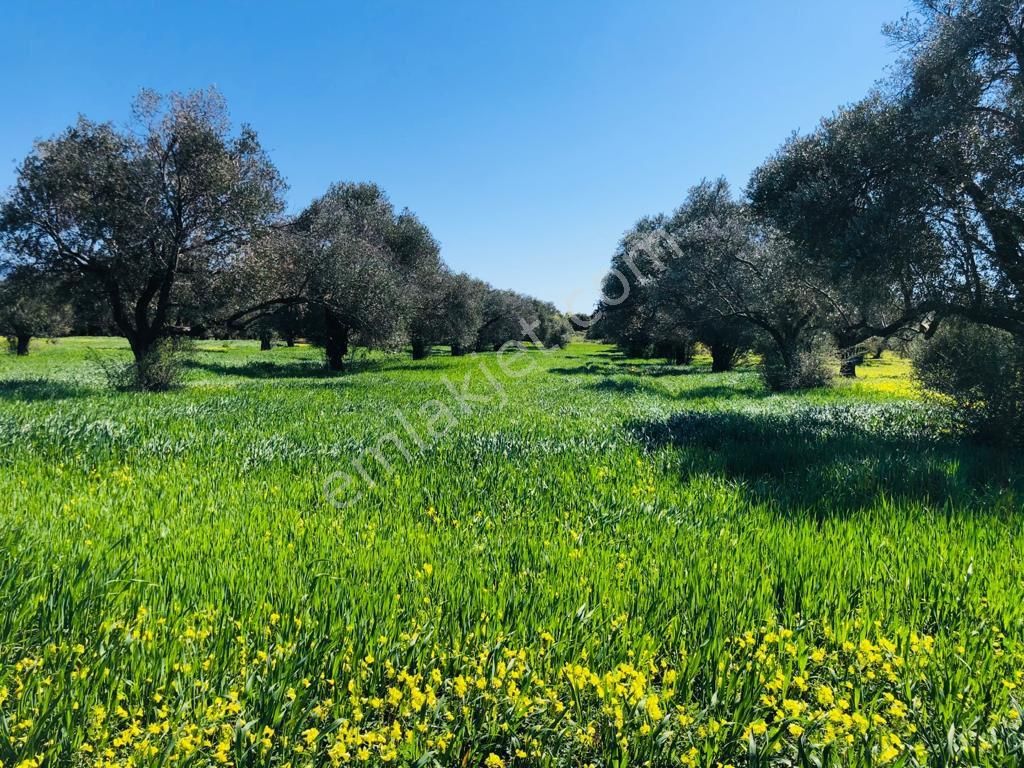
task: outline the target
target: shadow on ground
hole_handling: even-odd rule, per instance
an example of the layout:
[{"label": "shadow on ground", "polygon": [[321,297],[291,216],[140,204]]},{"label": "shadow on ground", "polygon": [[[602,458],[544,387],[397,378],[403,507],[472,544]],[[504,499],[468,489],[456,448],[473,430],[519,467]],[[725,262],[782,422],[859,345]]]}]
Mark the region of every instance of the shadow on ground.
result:
[{"label": "shadow on ground", "polygon": [[203,371],[220,376],[233,376],[256,379],[325,378],[342,375],[341,373],[329,371],[321,361],[291,361],[287,362],[253,361],[238,365],[233,365],[201,360],[190,360],[185,364],[191,369]]},{"label": "shadow on ground", "polygon": [[896,405],[872,406],[831,405],[827,406],[798,406],[785,413],[765,409],[737,411],[683,411],[664,421],[634,422],[627,426],[634,437],[650,450],[671,446],[681,449],[681,473],[718,475],[743,484],[758,500],[772,503],[781,513],[822,518],[851,513],[890,500],[916,502],[940,509],[950,504],[989,512],[1014,506],[996,502],[1024,493],[1024,473],[1013,456],[993,448],[967,444],[949,436],[948,424],[941,412]]},{"label": "shadow on ground", "polygon": [[87,387],[65,382],[40,379],[8,379],[0,381],[0,400],[5,401],[23,402],[52,401],[83,397],[95,392]]},{"label": "shadow on ground", "polygon": [[416,361],[398,362],[386,359],[357,360],[346,361],[344,371],[330,371],[321,360],[303,360],[283,362],[264,360],[235,365],[202,360],[191,360],[186,363],[187,367],[220,376],[231,376],[255,379],[331,378],[360,373],[380,371],[427,371],[444,369],[444,365],[427,361]]},{"label": "shadow on ground", "polygon": [[592,362],[577,366],[551,368],[548,372],[559,375],[599,375],[603,376],[620,375],[632,375],[644,377],[686,376],[698,374],[710,373],[710,368],[706,366],[672,366],[656,364],[636,364],[623,361],[596,363]]},{"label": "shadow on ground", "polygon": [[732,400],[741,399],[750,401],[764,399],[772,394],[755,382],[731,380],[729,384],[698,384],[699,379],[692,381],[693,385],[677,387],[665,387],[643,376],[629,376],[619,375],[614,377],[610,376],[588,383],[585,388],[598,392],[627,394],[649,394],[668,401],[681,402],[693,402],[705,400]]}]

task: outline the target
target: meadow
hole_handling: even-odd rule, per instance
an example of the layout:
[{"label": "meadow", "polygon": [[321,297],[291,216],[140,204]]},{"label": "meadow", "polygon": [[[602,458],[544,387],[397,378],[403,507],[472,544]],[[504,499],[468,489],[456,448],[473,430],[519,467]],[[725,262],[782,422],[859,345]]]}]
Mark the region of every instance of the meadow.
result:
[{"label": "meadow", "polygon": [[200,342],[183,389],[167,393],[116,392],[106,386],[98,360],[128,357],[119,339],[39,341],[29,357],[0,356],[0,764],[5,768],[56,766],[281,766],[381,764],[429,766],[1014,765],[1024,757],[1021,688],[1024,684],[1024,467],[1016,456],[964,442],[950,433],[944,411],[918,394],[902,359],[868,360],[856,381],[796,394],[768,394],[753,367],[713,375],[705,358],[686,368],[624,358],[611,347],[588,343],[509,356],[437,354],[421,362],[386,354],[359,355],[342,375],[324,372],[321,352],[303,346],[260,352],[254,342]]}]

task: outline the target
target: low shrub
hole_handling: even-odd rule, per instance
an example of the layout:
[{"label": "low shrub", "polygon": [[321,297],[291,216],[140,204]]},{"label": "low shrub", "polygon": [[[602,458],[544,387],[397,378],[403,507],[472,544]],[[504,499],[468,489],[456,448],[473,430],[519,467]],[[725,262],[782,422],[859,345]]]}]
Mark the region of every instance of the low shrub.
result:
[{"label": "low shrub", "polygon": [[180,337],[171,337],[157,341],[146,355],[140,359],[127,363],[113,363],[96,358],[95,360],[112,388],[124,391],[137,391],[162,392],[177,388],[182,382],[187,358],[194,348],[193,342],[189,339]]},{"label": "low shrub", "polygon": [[1024,427],[1024,341],[1002,330],[960,321],[946,321],[932,338],[916,347],[912,357],[916,377],[924,388],[939,395],[951,408],[957,421],[963,429],[987,441],[1008,444],[1021,444]]},{"label": "low shrub", "polygon": [[834,377],[833,368],[834,352],[824,342],[816,341],[804,345],[785,354],[777,345],[766,346],[763,351],[761,373],[764,382],[767,388],[777,392],[815,388],[829,385]]}]

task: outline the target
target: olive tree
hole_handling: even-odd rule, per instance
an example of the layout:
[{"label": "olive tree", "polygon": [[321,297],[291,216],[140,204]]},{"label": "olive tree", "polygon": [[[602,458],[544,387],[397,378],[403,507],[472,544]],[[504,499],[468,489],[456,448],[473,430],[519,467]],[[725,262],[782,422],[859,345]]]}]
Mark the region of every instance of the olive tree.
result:
[{"label": "olive tree", "polygon": [[449,276],[442,305],[445,311],[445,316],[441,326],[443,332],[441,338],[442,343],[448,343],[452,356],[460,356],[473,349],[476,343],[479,328],[483,325],[484,301],[491,288],[488,284],[465,273],[458,273]]},{"label": "olive tree", "polygon": [[[930,205],[911,168],[883,178],[878,169],[898,166],[903,156],[898,113],[877,94],[826,119],[812,135],[792,138],[754,173],[748,191],[754,212],[786,235],[800,251],[808,274],[815,275],[819,296],[828,314],[828,330],[841,355],[841,373],[854,376],[858,349],[871,338],[886,338],[922,323],[941,302],[948,273],[943,263],[941,236],[929,225],[927,212]],[[914,205],[896,205],[895,200],[910,202],[913,197]]]},{"label": "olive tree", "polygon": [[[1018,336],[1024,335],[1024,189],[1020,172],[1024,158],[1024,5],[1006,0],[918,0],[918,13],[889,28],[892,35],[906,50],[899,86],[891,98],[899,110],[902,160],[896,171],[916,194],[880,200],[880,204],[923,212],[941,247],[942,264],[933,298],[937,311],[994,327]],[[886,178],[885,169],[876,164],[872,168]]]},{"label": "olive tree", "polygon": [[[987,326],[1021,338],[1024,334],[1024,191],[1019,170],[1024,162],[1024,5],[1004,0],[918,0],[915,12],[888,29],[905,54],[893,77],[864,100],[829,117],[811,135],[794,138],[753,177],[750,192],[754,207],[798,244],[814,267],[831,270],[841,304],[858,289],[875,300],[854,302],[868,311],[847,323],[851,339],[870,336],[884,337],[913,328],[932,335],[947,322]],[[968,339],[971,334],[957,333],[944,341],[947,352],[953,338]],[[967,367],[972,356],[966,348],[960,358]],[[950,374],[950,381],[970,379],[966,376]]]},{"label": "olive tree", "polygon": [[666,322],[658,313],[659,302],[654,282],[661,270],[659,237],[664,233],[665,220],[663,216],[643,217],[622,237],[612,258],[609,270],[602,281],[600,299],[587,335],[616,343],[631,357],[644,357],[651,353]]},{"label": "olive tree", "polygon": [[368,346],[398,345],[418,307],[423,305],[441,265],[438,245],[426,227],[409,211],[397,212],[379,186],[363,183],[345,183],[333,185],[324,196],[314,201],[297,219],[293,226],[299,245],[297,290],[307,308],[308,336],[324,346],[329,369],[340,370],[352,342]]},{"label": "olive tree", "polygon": [[230,267],[235,254],[281,211],[283,183],[250,127],[232,130],[224,100],[214,89],[162,97],[145,90],[136,102],[129,130],[82,118],[57,136],[38,143],[18,168],[14,186],[0,206],[0,236],[8,254],[5,263],[36,265],[54,274],[94,283],[101,289],[117,327],[128,340],[137,362],[142,360],[162,337],[192,332],[212,309],[206,289]]},{"label": "olive tree", "polygon": [[9,338],[11,349],[19,356],[28,355],[32,338],[40,336],[50,336],[69,332],[72,312],[66,298],[55,281],[29,267],[20,267],[10,271],[0,282],[0,335]]},{"label": "olive tree", "polygon": [[1024,435],[1017,426],[1024,422],[1024,344],[1020,338],[1006,331],[956,318],[950,318],[939,327],[932,338],[918,341],[912,348],[915,375],[925,388],[942,396],[945,402],[951,404],[953,414],[963,428],[989,441],[1019,446],[1024,440]]},{"label": "olive tree", "polygon": [[409,336],[414,359],[421,359],[429,354],[433,345],[448,344],[452,355],[459,356],[475,344],[479,327],[483,324],[484,298],[490,289],[487,284],[463,273],[453,274],[446,267],[423,274],[418,280],[415,294],[416,306],[409,324]]},{"label": "olive tree", "polygon": [[631,356],[641,357],[653,354],[676,364],[689,364],[692,360],[697,342],[704,344],[711,352],[713,372],[731,370],[739,356],[753,344],[753,337],[746,324],[724,316],[709,303],[710,294],[703,292],[696,284],[691,262],[680,251],[676,236],[687,214],[684,208],[670,216],[644,217],[622,238],[603,282],[602,296],[589,335],[618,343]]},{"label": "olive tree", "polygon": [[526,334],[529,338],[540,341],[544,348],[565,348],[572,338],[573,326],[569,318],[558,310],[552,303],[542,302],[538,300],[536,306],[538,327],[536,332]]},{"label": "olive tree", "polygon": [[828,374],[820,359],[826,310],[818,276],[808,271],[801,254],[788,239],[759,220],[744,203],[733,198],[729,185],[721,179],[703,182],[690,190],[687,198],[668,223],[666,240],[664,290],[672,297],[689,297],[691,310],[700,318],[743,322],[757,332],[764,361],[763,368],[768,386],[778,389],[812,386],[825,382]]},{"label": "olive tree", "polygon": [[481,316],[482,320],[476,331],[476,351],[498,350],[510,342],[523,342],[532,341],[545,346],[563,343],[563,336],[557,319],[560,315],[553,305],[510,290],[499,290],[490,288],[483,298]]}]

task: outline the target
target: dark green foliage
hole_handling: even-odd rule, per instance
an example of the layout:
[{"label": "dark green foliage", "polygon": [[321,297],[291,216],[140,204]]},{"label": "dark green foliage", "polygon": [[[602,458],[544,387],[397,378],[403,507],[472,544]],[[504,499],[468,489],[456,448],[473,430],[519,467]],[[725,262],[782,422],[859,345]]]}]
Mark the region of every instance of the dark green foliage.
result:
[{"label": "dark green foliage", "polygon": [[140,364],[153,345],[168,334],[196,331],[221,311],[219,286],[240,251],[281,212],[283,182],[249,127],[232,130],[223,98],[214,90],[161,97],[144,90],[135,104],[133,124],[126,130],[80,118],[75,125],[36,146],[18,168],[15,185],[0,207],[0,238],[7,251],[0,251],[0,267],[17,263],[46,269],[49,273],[73,279],[77,285],[102,295],[117,328],[128,340]]},{"label": "dark green foliage", "polygon": [[155,342],[144,356],[130,363],[111,361],[95,355],[93,359],[100,367],[108,383],[112,388],[123,391],[166,392],[180,387],[184,379],[188,359],[194,350],[194,341],[184,337],[164,337]]},{"label": "dark green foliage", "polygon": [[792,345],[763,344],[761,374],[766,386],[771,390],[779,392],[827,386],[833,379],[834,352],[822,338],[810,337]]},{"label": "dark green foliage", "polygon": [[632,357],[645,357],[654,354],[654,344],[662,340],[662,327],[672,322],[660,310],[657,292],[652,281],[659,272],[658,237],[664,226],[664,216],[642,218],[623,236],[612,258],[610,269],[602,282],[601,295],[588,336],[593,339],[605,340],[616,344]]},{"label": "dark green foliage", "polygon": [[1024,439],[1024,346],[1021,339],[1007,332],[985,326],[957,321],[950,321],[942,324],[932,339],[917,345],[913,358],[915,373],[923,386],[949,400],[961,425],[986,440],[1019,445]]},{"label": "dark green foliage", "polygon": [[0,336],[6,336],[10,351],[20,356],[29,354],[31,340],[35,337],[59,335],[67,332],[71,324],[72,310],[59,284],[33,268],[22,266],[10,271],[0,282]]},{"label": "dark green foliage", "polygon": [[430,354],[433,345],[448,344],[453,354],[458,355],[474,347],[478,330],[483,322],[484,302],[491,286],[464,273],[454,274],[444,267],[432,273],[421,275],[416,286],[416,306],[410,321],[408,331],[414,359],[425,357]]},{"label": "dark green foliage", "polygon": [[[793,240],[802,251],[810,269],[822,270],[834,287],[829,300],[843,320],[830,328],[839,349],[853,349],[872,335],[888,338],[907,329],[920,332],[938,320],[947,329],[920,351],[921,382],[952,399],[964,425],[994,435],[1018,419],[1012,359],[1024,338],[1024,189],[1019,171],[1024,160],[1024,5],[1003,0],[919,1],[915,12],[887,29],[905,53],[894,78],[857,104],[838,110],[809,135],[794,137],[754,174],[749,190],[754,209]],[[967,326],[965,321],[1005,331],[1016,340]]]},{"label": "dark green foliage", "polygon": [[599,308],[600,319],[593,333],[614,341],[632,354],[652,352],[680,365],[691,361],[695,342],[701,342],[711,351],[714,372],[728,372],[742,353],[755,347],[764,351],[765,379],[774,390],[820,386],[828,381],[828,372],[817,351],[823,331],[835,316],[822,273],[809,269],[803,255],[791,242],[756,217],[746,205],[734,198],[727,183],[722,180],[701,182],[690,190],[686,200],[671,216],[644,219],[622,239],[605,282],[606,294],[614,285],[621,292],[612,299],[605,298]]},{"label": "dark green foliage", "polygon": [[558,311],[554,306],[543,302],[538,302],[537,312],[540,323],[538,335],[545,348],[565,348],[572,338],[573,328],[569,319]]}]

